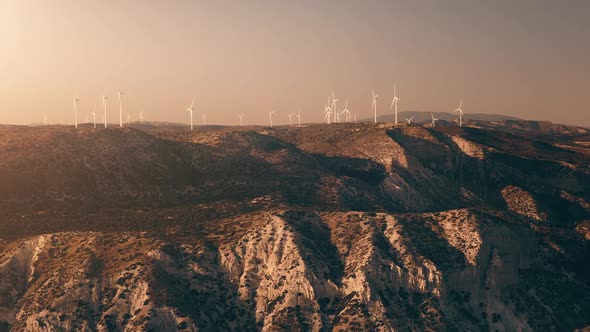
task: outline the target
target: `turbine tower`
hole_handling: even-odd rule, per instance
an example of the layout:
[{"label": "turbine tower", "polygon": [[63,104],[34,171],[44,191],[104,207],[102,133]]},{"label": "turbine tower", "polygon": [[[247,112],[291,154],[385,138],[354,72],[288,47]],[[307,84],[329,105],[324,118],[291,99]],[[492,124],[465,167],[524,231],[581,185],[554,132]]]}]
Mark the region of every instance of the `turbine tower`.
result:
[{"label": "turbine tower", "polygon": [[196,97],[193,97],[193,99],[189,108],[185,109],[190,112],[190,129],[192,132],[193,128],[193,110],[194,102]]},{"label": "turbine tower", "polygon": [[328,124],[330,124],[332,111],[330,107],[331,106],[325,106],[325,110],[324,112],[325,116],[324,117],[324,121]]},{"label": "turbine tower", "polygon": [[108,97],[104,96],[103,97],[104,115],[104,127],[107,128],[107,103]]},{"label": "turbine tower", "polygon": [[123,113],[122,96],[122,95],[126,94],[124,93],[120,91],[119,90],[118,94],[119,113],[120,119],[120,126],[122,129],[123,125]]},{"label": "turbine tower", "polygon": [[351,113],[348,109],[348,99],[347,97],[344,110],[340,113],[345,115],[345,122],[350,122],[352,117],[351,114]]},{"label": "turbine tower", "polygon": [[242,113],[238,115],[240,122],[240,126],[243,126],[243,121],[244,113]]},{"label": "turbine tower", "polygon": [[74,96],[73,104],[74,122],[75,129],[76,128],[78,128],[78,113],[77,104],[79,100],[75,97]]},{"label": "turbine tower", "polygon": [[298,127],[301,127],[301,110],[299,110],[297,114],[298,122]]},{"label": "turbine tower", "polygon": [[463,99],[463,97],[460,102],[460,104],[458,108],[454,110],[454,111],[459,113],[459,118],[460,128],[462,125],[462,117],[464,114],[462,109]]},{"label": "turbine tower", "polygon": [[377,100],[379,95],[378,94],[376,95],[373,89],[372,91],[373,99],[372,106],[374,113],[374,123],[377,123],[377,118],[376,120],[377,114]]},{"label": "turbine tower", "polygon": [[96,111],[97,101],[95,98],[95,101],[91,114],[93,117],[93,128],[96,129]]},{"label": "turbine tower", "polygon": [[143,116],[143,112],[139,112],[139,116],[140,124],[143,124],[144,117]]},{"label": "turbine tower", "polygon": [[398,122],[398,101],[400,100],[396,95],[396,88],[394,83],[394,95],[390,109],[391,111],[391,108],[394,108],[394,123],[397,124]]},{"label": "turbine tower", "polygon": [[289,120],[289,124],[291,127],[292,123],[292,116],[295,114],[291,113],[289,115],[288,113]]},{"label": "turbine tower", "polygon": [[334,91],[332,91],[332,103],[330,107],[330,109],[334,116],[333,122],[336,123],[338,122],[338,113],[336,107],[337,106],[336,103],[340,101],[339,100],[335,98]]},{"label": "turbine tower", "polygon": [[202,126],[205,126],[206,124],[206,113],[202,113]]},{"label": "turbine tower", "polygon": [[436,121],[440,119],[434,117],[432,113],[431,112],[431,116],[432,120],[431,123],[431,127],[435,127]]},{"label": "turbine tower", "polygon": [[131,121],[131,115],[128,111],[127,113],[127,119],[126,123],[128,123],[128,125]]},{"label": "turbine tower", "polygon": [[274,127],[273,126],[273,121],[272,117],[275,112],[276,111],[272,111],[267,114],[269,114],[270,128]]}]

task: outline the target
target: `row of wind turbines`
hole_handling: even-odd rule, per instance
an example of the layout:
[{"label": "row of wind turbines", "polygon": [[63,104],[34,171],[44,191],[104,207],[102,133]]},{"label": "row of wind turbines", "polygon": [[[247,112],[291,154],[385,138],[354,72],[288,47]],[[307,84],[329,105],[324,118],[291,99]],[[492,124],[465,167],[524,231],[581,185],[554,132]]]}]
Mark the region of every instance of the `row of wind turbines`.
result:
[{"label": "row of wind turbines", "polygon": [[[345,108],[339,113],[337,109],[337,104],[339,101],[335,96],[333,91],[332,95],[328,97],[328,104],[324,106],[324,122],[328,124],[340,122],[340,116],[344,114],[344,122],[351,122],[352,120],[351,112],[348,108],[348,98],[346,99]],[[394,96],[389,110],[394,112],[394,123],[398,125],[398,104],[401,99],[397,97],[395,83],[394,86]],[[375,93],[374,88],[372,91],[372,102],[371,109],[374,114],[374,123],[377,123],[377,103],[379,95]],[[459,120],[459,126],[462,126],[462,120],[464,113],[462,108],[463,104],[463,99],[461,99],[458,108],[453,111],[458,112]],[[436,123],[439,119],[434,117],[434,116],[431,112],[431,126],[435,127]],[[414,118],[414,115],[409,118],[404,118],[409,125]],[[354,112],[354,121],[356,124],[356,112]],[[272,120],[271,122],[271,128],[272,126]]]},{"label": "row of wind turbines", "polygon": [[[328,103],[324,108],[324,117],[323,121],[327,124],[342,122],[340,117],[343,116],[346,123],[357,122],[357,113],[349,110],[348,97],[346,100],[344,109],[339,112],[337,108],[337,104],[340,100],[335,97],[335,93],[333,92],[328,98]],[[394,112],[394,123],[398,125],[398,104],[401,99],[397,97],[395,83],[394,86],[394,96],[389,110]],[[119,109],[119,126],[124,127],[123,116],[123,98],[126,94],[120,91],[117,94],[117,101]],[[377,103],[379,95],[372,89],[372,102],[371,109],[374,114],[374,123],[377,123]],[[185,110],[189,112],[190,122],[190,131],[194,130],[193,116],[195,111],[195,103],[196,97],[193,97],[191,105]],[[79,99],[75,96],[73,102],[74,124],[75,128],[78,128],[78,105]],[[102,104],[104,112],[104,128],[108,128],[107,115],[107,108],[108,96],[102,96]],[[293,113],[288,113],[289,125],[293,126],[293,116],[295,115],[297,119],[297,126],[301,128],[301,109],[297,114]],[[459,126],[462,126],[463,110],[463,99],[460,100],[459,107],[453,111],[458,112],[459,120]],[[93,120],[93,127],[97,128],[96,117],[96,104],[91,113]],[[276,112],[272,111],[268,112],[269,118],[269,124],[272,129],[273,126],[273,116]],[[238,115],[240,126],[244,126],[244,112]],[[431,127],[435,127],[437,119],[431,112]],[[411,125],[414,115],[408,118],[404,118],[408,125]],[[144,120],[143,112],[139,112],[139,120],[142,125]],[[206,118],[206,113],[201,113],[202,123],[205,126]],[[127,122],[129,123],[130,117],[129,112],[127,115]],[[43,121],[46,122],[46,116]]]},{"label": "row of wind turbines", "polygon": [[[126,93],[119,91],[117,94],[117,101],[119,108],[119,126],[122,127],[124,126],[123,117],[123,97]],[[74,124],[75,128],[78,128],[79,123],[78,120],[78,105],[79,99],[76,97],[74,97],[73,102]],[[102,102],[104,113],[103,117],[104,119],[104,128],[108,128],[107,114],[107,110],[108,96],[102,96]],[[91,113],[93,120],[93,128],[97,128],[96,115],[96,103]],[[144,117],[143,112],[139,112],[139,119],[141,124],[143,124]],[[128,112],[127,117],[127,122],[130,123],[130,115]],[[46,123],[46,116],[43,121]]]}]

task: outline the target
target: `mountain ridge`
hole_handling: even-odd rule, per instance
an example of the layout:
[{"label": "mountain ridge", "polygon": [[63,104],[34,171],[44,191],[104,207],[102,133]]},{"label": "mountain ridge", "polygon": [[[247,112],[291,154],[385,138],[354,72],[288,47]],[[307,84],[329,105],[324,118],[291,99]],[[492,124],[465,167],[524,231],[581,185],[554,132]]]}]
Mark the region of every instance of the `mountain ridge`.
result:
[{"label": "mountain ridge", "polygon": [[590,326],[590,270],[587,266],[590,211],[590,152],[585,133],[558,134],[551,126],[536,131],[472,127],[443,126],[437,127],[361,123],[288,127],[225,127],[191,132],[180,128],[144,127],[76,130],[64,127],[0,127],[0,200],[4,214],[0,221],[0,329],[15,330],[242,330],[491,330],[570,330]]}]

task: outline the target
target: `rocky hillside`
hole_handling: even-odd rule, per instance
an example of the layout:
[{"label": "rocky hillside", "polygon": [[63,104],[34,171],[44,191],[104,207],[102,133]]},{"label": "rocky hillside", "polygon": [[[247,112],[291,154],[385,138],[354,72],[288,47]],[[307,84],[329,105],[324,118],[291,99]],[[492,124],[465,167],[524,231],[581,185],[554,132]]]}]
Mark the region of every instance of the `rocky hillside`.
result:
[{"label": "rocky hillside", "polygon": [[220,127],[191,132],[171,126],[100,130],[59,127],[0,127],[0,248],[0,331],[170,331],[259,331],[354,331],[575,330],[590,326],[590,270],[586,260],[590,252],[590,149],[584,132],[549,135],[545,132],[501,130],[477,127],[428,127],[384,124],[313,125],[300,128]]}]

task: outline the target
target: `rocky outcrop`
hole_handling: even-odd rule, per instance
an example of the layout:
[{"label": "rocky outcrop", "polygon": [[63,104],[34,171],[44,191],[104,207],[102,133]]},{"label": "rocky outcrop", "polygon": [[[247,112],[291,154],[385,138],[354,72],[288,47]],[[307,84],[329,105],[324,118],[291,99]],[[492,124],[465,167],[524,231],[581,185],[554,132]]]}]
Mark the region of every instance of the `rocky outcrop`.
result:
[{"label": "rocky outcrop", "polygon": [[463,138],[459,136],[453,136],[451,137],[453,141],[461,150],[463,152],[467,155],[473,158],[477,158],[478,159],[483,160],[485,156],[482,148],[476,144]]},{"label": "rocky outcrop", "polygon": [[[251,225],[235,240],[223,237],[215,239],[194,235],[165,239],[143,233],[106,234],[100,233],[59,233],[36,237],[15,243],[2,252],[0,265],[3,315],[1,320],[17,331],[84,330],[111,331],[160,330],[301,330],[306,331],[335,330],[396,330],[493,329],[497,330],[536,329],[541,325],[531,317],[528,308],[558,310],[550,298],[536,294],[544,284],[530,281],[531,273],[550,276],[551,256],[559,253],[543,254],[550,249],[540,242],[526,224],[516,224],[502,216],[461,209],[446,212],[419,214],[316,213],[292,210],[254,215]],[[574,327],[571,322],[584,322],[584,310],[572,310],[568,321],[555,316],[543,322],[544,326]],[[570,307],[589,308],[590,298],[573,298]],[[564,287],[580,291],[588,287],[573,277]],[[528,307],[520,307],[524,298]]]},{"label": "rocky outcrop", "polygon": [[505,200],[507,206],[509,210],[527,217],[534,219],[538,221],[542,221],[546,219],[545,213],[540,212],[533,196],[528,192],[516,186],[511,186],[504,187],[501,192]]}]

